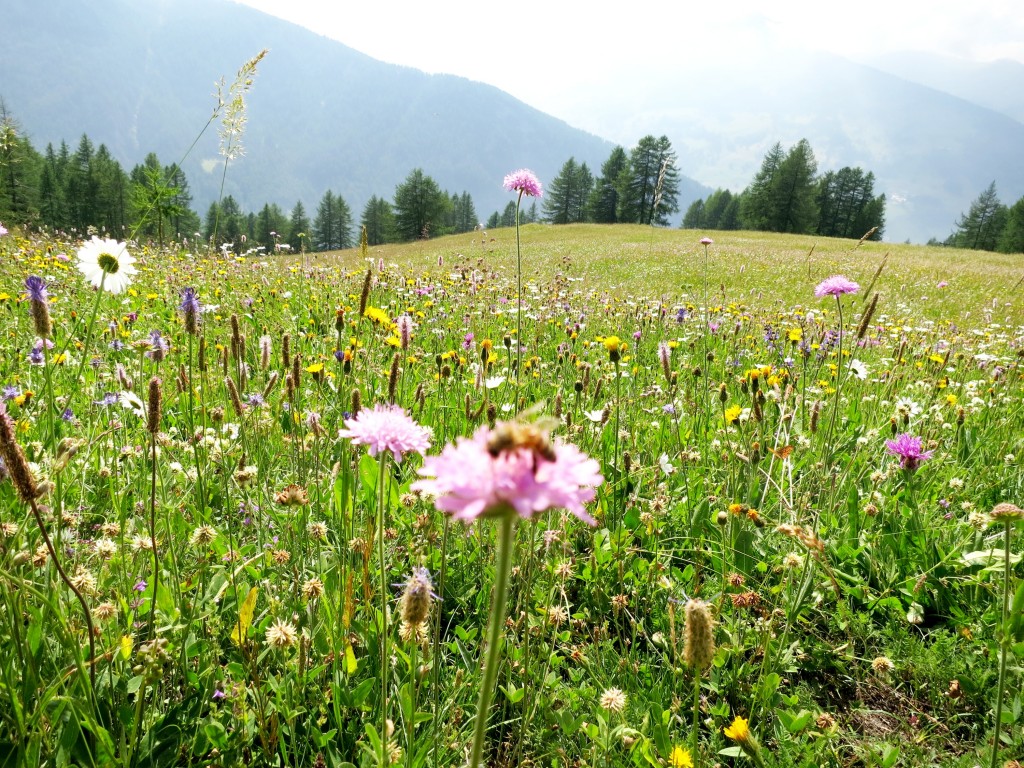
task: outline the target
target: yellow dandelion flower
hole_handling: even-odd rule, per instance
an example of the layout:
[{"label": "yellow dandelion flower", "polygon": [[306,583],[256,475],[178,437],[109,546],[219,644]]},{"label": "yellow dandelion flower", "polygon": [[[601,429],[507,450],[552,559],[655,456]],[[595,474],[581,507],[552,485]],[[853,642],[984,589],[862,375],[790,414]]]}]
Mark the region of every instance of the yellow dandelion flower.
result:
[{"label": "yellow dandelion flower", "polygon": [[693,768],[694,764],[690,752],[677,745],[672,748],[669,758],[669,765],[673,768]]},{"label": "yellow dandelion flower", "polygon": [[733,740],[741,743],[749,741],[750,737],[749,725],[747,719],[737,715],[732,724],[724,729],[725,736]]},{"label": "yellow dandelion flower", "polygon": [[367,306],[364,315],[373,321],[382,324],[390,325],[391,322],[390,317],[387,312],[379,308],[371,306]]}]

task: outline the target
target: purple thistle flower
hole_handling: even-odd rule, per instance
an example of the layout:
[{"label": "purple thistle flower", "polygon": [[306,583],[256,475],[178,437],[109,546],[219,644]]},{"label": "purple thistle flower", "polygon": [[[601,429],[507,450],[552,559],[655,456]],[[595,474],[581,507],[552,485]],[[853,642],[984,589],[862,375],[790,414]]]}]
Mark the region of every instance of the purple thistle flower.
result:
[{"label": "purple thistle flower", "polygon": [[45,283],[41,277],[35,275],[31,275],[25,279],[25,285],[29,298],[32,302],[46,303],[48,296]]},{"label": "purple thistle flower", "polygon": [[543,197],[542,184],[534,173],[527,169],[521,169],[509,174],[504,177],[503,186],[507,191],[517,191],[521,194],[534,197]]},{"label": "purple thistle flower", "polygon": [[834,275],[821,282],[815,289],[815,296],[820,298],[829,295],[837,297],[844,294],[856,293],[860,289],[860,285],[842,275]]},{"label": "purple thistle flower", "polygon": [[922,451],[922,438],[908,433],[899,434],[894,440],[886,440],[886,449],[889,454],[898,457],[902,469],[912,472],[918,468],[920,464],[932,458],[934,451]]}]

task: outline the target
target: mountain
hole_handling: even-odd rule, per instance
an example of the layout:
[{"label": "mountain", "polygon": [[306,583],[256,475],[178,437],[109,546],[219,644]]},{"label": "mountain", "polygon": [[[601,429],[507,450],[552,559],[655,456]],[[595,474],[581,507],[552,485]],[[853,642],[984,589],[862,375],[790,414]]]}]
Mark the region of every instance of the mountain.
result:
[{"label": "mountain", "polygon": [[[576,89],[566,98],[563,116],[581,127],[619,141],[643,127],[646,132],[667,135],[679,152],[680,167],[703,183],[739,191],[749,184],[768,149],[778,140],[787,148],[806,137],[815,151],[820,172],[845,166],[860,166],[876,175],[875,192],[888,194],[885,240],[925,242],[931,235],[943,238],[953,229],[956,219],[994,179],[1002,202],[1011,204],[1024,195],[1024,124],[1013,118],[1024,91],[1019,85],[1000,102],[994,98],[972,102],[966,97],[973,86],[953,87],[952,78],[937,74],[933,87],[882,69],[810,49],[811,42],[774,36],[768,28],[745,36],[743,50],[723,49],[720,55],[697,58],[682,53],[639,78],[627,69],[598,84]],[[1002,81],[1019,83],[1019,70],[1015,76]]]},{"label": "mountain", "polygon": [[877,68],[908,80],[952,95],[975,104],[1001,113],[1024,124],[1024,63],[1006,59],[989,62],[978,62],[922,52],[896,52],[868,59],[867,63]]},{"label": "mountain", "polygon": [[[223,189],[249,211],[275,201],[287,212],[300,199],[311,215],[326,189],[343,195],[358,218],[365,202],[373,194],[389,199],[412,169],[420,167],[450,193],[470,192],[481,219],[514,199],[500,187],[504,174],[526,166],[550,181],[571,155],[597,172],[614,145],[526,105],[494,87],[452,76],[435,75],[379,62],[326,37],[227,0],[6,0],[4,9],[5,41],[0,50],[0,95],[39,151],[64,138],[73,152],[83,132],[97,145],[103,142],[128,171],[153,150],[164,164],[179,161],[212,114],[216,81],[223,76],[229,86],[241,64],[268,47],[247,99],[248,119],[242,143],[246,154],[229,164]],[[211,124],[183,163],[200,216],[219,194],[223,167],[215,124]],[[682,205],[710,191],[688,179],[680,192]]]}]

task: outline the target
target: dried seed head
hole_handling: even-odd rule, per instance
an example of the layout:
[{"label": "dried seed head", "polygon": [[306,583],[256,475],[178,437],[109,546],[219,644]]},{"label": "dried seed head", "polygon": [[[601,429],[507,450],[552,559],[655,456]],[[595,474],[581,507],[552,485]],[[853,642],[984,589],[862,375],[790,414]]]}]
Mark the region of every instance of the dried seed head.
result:
[{"label": "dried seed head", "polygon": [[410,626],[414,626],[424,623],[428,618],[433,598],[432,585],[429,572],[426,568],[416,567],[413,571],[405,586],[401,599],[401,617],[403,622]]},{"label": "dried seed head", "polygon": [[691,599],[686,603],[685,612],[684,657],[688,665],[699,673],[710,666],[715,654],[715,645],[713,635],[713,621],[707,603],[696,599]]},{"label": "dried seed head", "polygon": [[152,377],[149,383],[148,390],[147,413],[147,431],[154,435],[158,432],[161,418],[162,383],[160,378],[156,377]]}]

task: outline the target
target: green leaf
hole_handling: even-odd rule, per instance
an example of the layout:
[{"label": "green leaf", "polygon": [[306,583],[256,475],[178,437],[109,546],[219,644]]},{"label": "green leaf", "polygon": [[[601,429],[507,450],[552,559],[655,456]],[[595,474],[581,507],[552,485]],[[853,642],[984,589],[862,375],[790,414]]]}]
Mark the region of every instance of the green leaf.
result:
[{"label": "green leaf", "polygon": [[241,646],[245,639],[252,623],[258,591],[258,587],[252,587],[239,610],[239,618],[237,623],[231,634],[231,639],[236,645]]},{"label": "green leaf", "polygon": [[503,691],[510,702],[514,704],[519,702],[524,698],[525,692],[525,688],[516,688],[514,684],[510,683],[508,687],[501,686],[501,690]]}]

